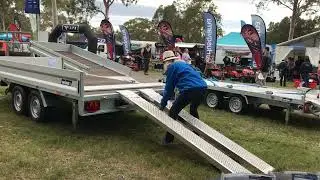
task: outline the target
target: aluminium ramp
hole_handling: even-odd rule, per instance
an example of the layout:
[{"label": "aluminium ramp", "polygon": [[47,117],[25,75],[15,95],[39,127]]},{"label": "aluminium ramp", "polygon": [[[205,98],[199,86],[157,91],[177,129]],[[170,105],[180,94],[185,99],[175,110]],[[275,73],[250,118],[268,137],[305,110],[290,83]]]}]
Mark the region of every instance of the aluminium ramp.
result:
[{"label": "aluminium ramp", "polygon": [[[231,140],[212,128],[198,119],[189,114],[187,111],[183,110],[179,113],[179,116],[185,120],[189,124],[198,131],[204,134],[212,140],[219,145],[223,147],[224,150],[247,162],[262,172],[266,174],[267,174],[275,169],[274,168],[256,156],[249,152],[245,149]],[[142,95],[146,98],[159,104],[161,101],[162,96],[158,93],[156,92],[152,89],[141,89],[140,91]],[[171,108],[172,104],[171,102],[168,102],[167,108]]]},{"label": "aluminium ramp", "polygon": [[170,118],[166,113],[161,111],[154,105],[144,99],[134,92],[129,90],[122,90],[117,92],[127,101],[132,104],[136,105],[141,111],[145,113],[150,117],[157,123],[162,126],[180,140],[184,143],[190,147],[195,150],[210,161],[214,165],[223,172],[230,173],[252,173],[232,159],[224,154],[213,146],[195,134],[180,123]]}]

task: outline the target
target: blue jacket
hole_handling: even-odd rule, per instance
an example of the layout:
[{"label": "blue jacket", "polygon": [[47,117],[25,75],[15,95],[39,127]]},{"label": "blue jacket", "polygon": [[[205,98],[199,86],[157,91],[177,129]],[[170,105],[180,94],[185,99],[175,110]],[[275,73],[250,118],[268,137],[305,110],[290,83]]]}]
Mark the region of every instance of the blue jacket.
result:
[{"label": "blue jacket", "polygon": [[202,78],[199,72],[196,71],[191,65],[184,62],[179,62],[179,61],[169,65],[169,66],[165,74],[166,74],[166,83],[165,88],[163,93],[163,97],[161,101],[161,107],[165,107],[167,105],[167,101],[172,97],[175,88],[178,88],[180,94],[181,94],[185,91],[193,89],[204,89],[208,88],[206,83]]}]

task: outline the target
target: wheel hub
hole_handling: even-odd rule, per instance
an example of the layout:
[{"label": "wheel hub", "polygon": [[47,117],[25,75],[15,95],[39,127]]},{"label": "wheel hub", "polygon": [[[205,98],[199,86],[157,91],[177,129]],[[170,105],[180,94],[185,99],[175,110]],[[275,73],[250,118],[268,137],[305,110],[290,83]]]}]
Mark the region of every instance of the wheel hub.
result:
[{"label": "wheel hub", "polygon": [[14,95],[14,106],[17,111],[21,111],[22,109],[22,105],[23,104],[22,100],[23,102],[22,98],[22,94],[20,92],[16,91]]},{"label": "wheel hub", "polygon": [[218,98],[216,94],[212,93],[211,93],[209,94],[208,94],[207,98],[207,102],[208,106],[213,108],[217,106],[218,102]]},{"label": "wheel hub", "polygon": [[240,99],[238,98],[234,98],[234,97],[230,99],[230,103],[229,108],[230,106],[231,111],[236,112],[240,112],[242,109],[242,103]]},{"label": "wheel hub", "polygon": [[41,111],[41,105],[39,99],[35,97],[32,97],[30,102],[30,106],[31,114],[35,119],[39,118]]}]

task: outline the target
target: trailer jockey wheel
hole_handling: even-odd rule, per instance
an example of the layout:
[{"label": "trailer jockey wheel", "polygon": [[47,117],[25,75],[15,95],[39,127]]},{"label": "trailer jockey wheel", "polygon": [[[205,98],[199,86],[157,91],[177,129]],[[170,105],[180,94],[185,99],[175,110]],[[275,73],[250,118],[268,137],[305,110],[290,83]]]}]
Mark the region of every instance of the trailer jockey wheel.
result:
[{"label": "trailer jockey wheel", "polygon": [[44,120],[45,110],[45,106],[44,108],[42,100],[39,93],[40,92],[35,91],[31,91],[29,95],[29,112],[31,119],[37,122],[43,121]]},{"label": "trailer jockey wheel", "polygon": [[20,86],[15,86],[12,90],[12,106],[15,112],[20,115],[26,115],[27,99],[26,93],[24,89]]},{"label": "trailer jockey wheel", "polygon": [[221,99],[218,93],[213,91],[211,91],[207,93],[206,96],[206,102],[207,106],[211,108],[215,108],[219,107],[221,103]]},{"label": "trailer jockey wheel", "polygon": [[231,112],[239,114],[238,113],[244,112],[248,105],[247,104],[243,97],[239,96],[231,96],[229,100],[228,106]]}]

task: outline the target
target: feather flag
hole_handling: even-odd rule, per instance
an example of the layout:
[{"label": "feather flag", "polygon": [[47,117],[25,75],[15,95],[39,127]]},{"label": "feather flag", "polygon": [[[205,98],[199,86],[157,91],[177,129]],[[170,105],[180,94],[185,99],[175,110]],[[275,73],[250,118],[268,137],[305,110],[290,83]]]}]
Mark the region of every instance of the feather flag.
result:
[{"label": "feather flag", "polygon": [[211,62],[215,60],[216,49],[217,37],[217,29],[216,20],[214,16],[209,12],[204,12],[203,15],[204,26],[205,38],[205,58],[206,62]]},{"label": "feather flag", "polygon": [[173,35],[173,31],[169,22],[162,20],[164,21],[159,22],[158,26],[158,30],[161,37],[165,44],[166,45],[171,49],[171,48],[175,47],[175,40]]},{"label": "feather flag", "polygon": [[252,21],[252,25],[254,26],[258,33],[261,41],[261,47],[263,50],[266,46],[266,28],[264,20],[258,15],[251,15]]},{"label": "feather flag", "polygon": [[111,23],[107,20],[105,19],[101,21],[100,27],[103,34],[103,36],[106,41],[108,53],[110,60],[115,60],[115,39],[113,27]]},{"label": "feather flag", "polygon": [[131,50],[131,43],[130,36],[126,27],[122,25],[118,26],[120,27],[120,30],[122,34],[122,38],[123,48],[124,56],[128,56],[130,54]]},{"label": "feather flag", "polygon": [[258,69],[261,69],[262,63],[262,51],[260,38],[258,33],[254,26],[247,24],[243,26],[241,30],[241,34],[246,42],[252,54],[252,56],[256,63]]}]

